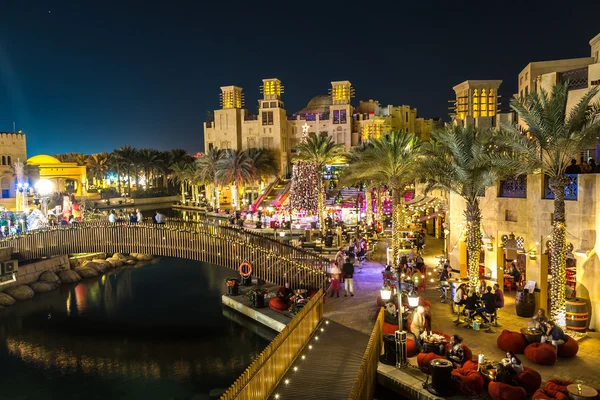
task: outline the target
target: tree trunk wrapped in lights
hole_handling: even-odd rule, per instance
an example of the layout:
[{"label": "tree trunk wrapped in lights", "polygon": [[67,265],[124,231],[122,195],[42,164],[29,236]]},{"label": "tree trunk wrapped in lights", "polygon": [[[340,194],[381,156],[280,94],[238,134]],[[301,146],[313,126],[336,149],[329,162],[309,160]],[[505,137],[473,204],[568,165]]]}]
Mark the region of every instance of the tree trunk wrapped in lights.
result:
[{"label": "tree trunk wrapped in lights", "polygon": [[383,209],[382,188],[378,187],[376,189],[376,213],[377,213],[376,217],[377,221],[379,224],[383,224],[384,220],[383,211]]},{"label": "tree trunk wrapped in lights", "polygon": [[399,254],[402,240],[400,231],[401,232],[405,225],[404,202],[403,191],[398,188],[392,188],[392,262],[395,267],[398,267]]},{"label": "tree trunk wrapped in lights", "polygon": [[465,214],[467,222],[467,248],[468,256],[469,278],[469,287],[475,290],[479,287],[479,267],[481,248],[482,244],[480,227],[481,219],[481,214],[479,206],[479,201],[476,199],[466,203],[466,207]]},{"label": "tree trunk wrapped in lights", "polygon": [[367,225],[371,225],[373,221],[373,217],[372,196],[372,189],[371,187],[367,187],[365,192],[366,212],[366,221]]},{"label": "tree trunk wrapped in lights", "polygon": [[322,177],[320,173],[318,173],[316,185],[317,189],[317,207],[319,226],[320,230],[323,231],[325,230],[325,218],[324,216],[325,212],[324,191],[324,187]]},{"label": "tree trunk wrapped in lights", "polygon": [[550,311],[551,317],[558,325],[564,327],[566,324],[565,314],[566,288],[566,262],[567,246],[566,235],[565,212],[565,187],[568,183],[567,177],[562,176],[550,177],[549,186],[554,195],[554,213],[553,228],[550,246],[550,273],[552,277],[550,284],[550,299],[551,307]]}]

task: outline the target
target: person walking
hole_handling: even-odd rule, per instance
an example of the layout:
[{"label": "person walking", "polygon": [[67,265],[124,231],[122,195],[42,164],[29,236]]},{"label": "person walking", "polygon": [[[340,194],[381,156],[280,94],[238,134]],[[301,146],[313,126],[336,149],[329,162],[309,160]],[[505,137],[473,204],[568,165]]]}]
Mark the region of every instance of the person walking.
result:
[{"label": "person walking", "polygon": [[340,285],[340,281],[341,271],[338,266],[338,265],[335,261],[332,265],[331,272],[330,271],[331,286],[330,284],[331,292],[330,297],[334,297],[334,293],[337,297],[339,297]]},{"label": "person walking", "polygon": [[348,297],[347,296],[349,292],[351,296],[354,296],[353,273],[354,275],[354,265],[350,257],[347,257],[342,267],[345,285],[345,292],[344,297]]},{"label": "person walking", "polygon": [[138,223],[143,222],[143,216],[139,208],[137,209],[136,210],[136,219]]},{"label": "person walking", "polygon": [[166,219],[165,215],[160,212],[161,211],[156,211],[156,213],[154,219],[156,224],[165,224],[165,219]]}]

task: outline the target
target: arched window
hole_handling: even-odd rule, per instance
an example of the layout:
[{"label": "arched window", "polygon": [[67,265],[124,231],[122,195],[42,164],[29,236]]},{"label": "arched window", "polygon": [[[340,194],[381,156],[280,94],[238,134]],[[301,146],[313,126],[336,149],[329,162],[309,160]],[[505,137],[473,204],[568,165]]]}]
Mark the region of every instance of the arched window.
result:
[{"label": "arched window", "polygon": [[4,156],[2,156],[2,162],[1,160],[2,165],[6,165],[6,157]]},{"label": "arched window", "polygon": [[8,165],[12,165],[12,163],[11,156],[8,156],[7,159],[7,163]]}]

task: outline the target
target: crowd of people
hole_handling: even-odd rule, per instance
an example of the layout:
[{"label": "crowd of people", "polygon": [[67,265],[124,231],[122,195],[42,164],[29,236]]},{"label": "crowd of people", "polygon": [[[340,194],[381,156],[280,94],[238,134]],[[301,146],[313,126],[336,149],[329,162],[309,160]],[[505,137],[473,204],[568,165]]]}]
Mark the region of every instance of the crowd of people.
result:
[{"label": "crowd of people", "polygon": [[[122,210],[117,213],[116,209],[111,209],[107,216],[108,222],[113,223],[128,223],[133,224],[144,221],[144,218],[139,208],[128,212]],[[156,224],[166,224],[166,216],[162,213],[157,210],[152,218],[152,222]]]},{"label": "crowd of people", "polygon": [[565,170],[565,174],[574,174],[595,173],[600,173],[600,164],[595,161],[594,158],[588,158],[587,163],[582,156],[578,164],[576,159],[572,159],[570,164]]}]

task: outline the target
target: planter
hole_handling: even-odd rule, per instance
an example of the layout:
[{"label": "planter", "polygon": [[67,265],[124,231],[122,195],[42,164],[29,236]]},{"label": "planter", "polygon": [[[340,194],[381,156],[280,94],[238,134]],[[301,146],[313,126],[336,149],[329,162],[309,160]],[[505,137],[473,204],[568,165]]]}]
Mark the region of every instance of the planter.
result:
[{"label": "planter", "polygon": [[252,306],[255,308],[264,308],[265,306],[265,295],[263,294],[253,294],[252,297]]},{"label": "planter", "polygon": [[249,277],[241,277],[241,282],[242,286],[252,286],[252,275],[247,276]]},{"label": "planter", "polygon": [[237,296],[240,294],[239,291],[239,280],[236,278],[230,278],[226,280],[227,290],[227,295],[232,296]]},{"label": "planter", "polygon": [[262,222],[258,221],[255,226],[256,226],[256,229],[261,229],[262,227]]}]

